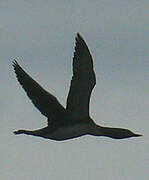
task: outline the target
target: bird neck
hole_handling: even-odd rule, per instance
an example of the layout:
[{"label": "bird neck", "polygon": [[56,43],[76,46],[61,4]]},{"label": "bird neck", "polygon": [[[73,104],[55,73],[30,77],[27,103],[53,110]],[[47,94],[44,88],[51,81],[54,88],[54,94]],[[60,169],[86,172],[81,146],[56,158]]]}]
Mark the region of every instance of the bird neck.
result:
[{"label": "bird neck", "polygon": [[42,137],[47,134],[48,130],[48,127],[46,127],[44,128],[32,131],[28,130],[19,130],[16,132],[14,133],[17,134],[23,134],[37,136],[41,136]]}]

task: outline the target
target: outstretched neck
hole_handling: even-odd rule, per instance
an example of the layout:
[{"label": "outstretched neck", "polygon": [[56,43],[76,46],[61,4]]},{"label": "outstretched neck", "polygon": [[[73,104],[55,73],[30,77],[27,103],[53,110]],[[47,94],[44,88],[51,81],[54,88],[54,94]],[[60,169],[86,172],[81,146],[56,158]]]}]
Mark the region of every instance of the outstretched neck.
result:
[{"label": "outstretched neck", "polygon": [[33,135],[37,134],[33,131],[27,130],[23,130],[21,129],[17,131],[14,131],[14,134],[18,135],[19,134],[25,134],[29,135]]},{"label": "outstretched neck", "polygon": [[19,134],[23,134],[37,136],[43,137],[47,134],[48,130],[48,127],[46,127],[44,128],[32,131],[28,130],[21,130],[23,129],[16,131],[14,131],[14,134],[19,135]]}]

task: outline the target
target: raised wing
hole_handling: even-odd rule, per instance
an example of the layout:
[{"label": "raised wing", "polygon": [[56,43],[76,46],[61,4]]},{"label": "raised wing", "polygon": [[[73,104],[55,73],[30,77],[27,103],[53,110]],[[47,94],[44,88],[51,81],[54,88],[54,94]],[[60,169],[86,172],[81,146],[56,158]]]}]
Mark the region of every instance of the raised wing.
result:
[{"label": "raised wing", "polygon": [[76,43],[73,61],[73,76],[71,82],[71,84],[67,100],[67,105],[66,109],[73,117],[79,119],[77,118],[82,119],[89,116],[89,105],[91,93],[96,83],[95,73],[93,67],[93,62],[92,57],[87,46],[87,45],[83,39],[78,33],[76,39]]},{"label": "raised wing", "polygon": [[55,97],[46,91],[34,80],[25,72],[17,62],[18,61],[14,61],[13,64],[14,69],[16,74],[16,76],[20,84],[21,84],[28,96],[32,101],[36,108],[44,115],[50,119],[58,119],[55,117],[63,117],[63,116],[66,111],[64,108],[58,101]]}]

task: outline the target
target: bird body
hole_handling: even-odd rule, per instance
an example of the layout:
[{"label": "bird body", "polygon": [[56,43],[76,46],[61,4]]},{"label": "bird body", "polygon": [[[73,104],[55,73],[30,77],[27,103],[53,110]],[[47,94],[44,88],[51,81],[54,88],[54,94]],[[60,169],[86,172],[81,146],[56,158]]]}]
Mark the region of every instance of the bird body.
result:
[{"label": "bird body", "polygon": [[20,130],[13,132],[16,134],[24,134],[41,137],[58,141],[61,141],[75,138],[86,135],[99,136],[104,136],[109,137],[115,139],[123,139],[133,137],[138,137],[143,135],[132,133],[130,130],[121,128],[102,127],[95,124],[86,123],[80,124],[82,123],[78,123],[74,125],[71,125],[73,124],[54,128],[54,129],[49,127],[48,125],[47,127],[37,130],[33,131],[27,130]]},{"label": "bird body", "polygon": [[65,140],[74,138],[89,134],[90,134],[91,130],[93,130],[96,126],[92,121],[74,120],[72,122],[72,119],[65,119],[65,123],[57,124],[51,124],[44,128],[37,130],[33,131],[25,130],[19,130],[14,133],[17,134],[25,134],[37,136],[54,140]]},{"label": "bird body", "polygon": [[30,131],[32,130],[20,130],[13,132],[16,134],[24,134],[36,136],[60,141],[74,138],[79,137],[84,135],[105,136],[116,139],[121,139],[125,138],[141,136],[140,134],[136,134],[129,130],[128,129],[118,128],[105,127],[97,125],[91,118],[89,114],[89,106],[91,94],[94,87],[96,83],[96,79],[95,74],[93,67],[93,60],[87,45],[81,36],[77,33],[75,50],[73,60],[73,76],[71,82],[70,88],[67,99],[67,104],[65,108],[60,104],[56,97],[51,94],[45,90],[34,80],[24,71],[17,61],[13,61],[13,65],[16,75],[17,79],[24,89],[30,99],[35,106],[42,114],[48,118],[48,126],[41,129]]}]

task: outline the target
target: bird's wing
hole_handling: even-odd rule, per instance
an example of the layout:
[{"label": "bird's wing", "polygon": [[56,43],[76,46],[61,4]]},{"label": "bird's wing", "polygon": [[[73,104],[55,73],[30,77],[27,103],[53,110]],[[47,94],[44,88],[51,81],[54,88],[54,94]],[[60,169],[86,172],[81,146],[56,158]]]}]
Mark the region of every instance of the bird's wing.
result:
[{"label": "bird's wing", "polygon": [[61,117],[66,111],[64,107],[60,104],[56,98],[45,90],[34,80],[25,72],[17,62],[18,61],[14,61],[13,64],[14,69],[16,74],[16,76],[20,84],[21,84],[28,96],[32,101],[36,108],[44,115],[50,119],[58,119],[56,118],[57,116]]},{"label": "bird's wing", "polygon": [[73,76],[71,82],[70,88],[67,100],[67,105],[66,110],[76,118],[82,119],[86,117],[89,117],[89,105],[91,93],[96,83],[95,73],[93,67],[93,62],[92,57],[87,46],[87,45],[83,39],[78,33],[76,39],[76,43],[75,50],[73,60]]}]

